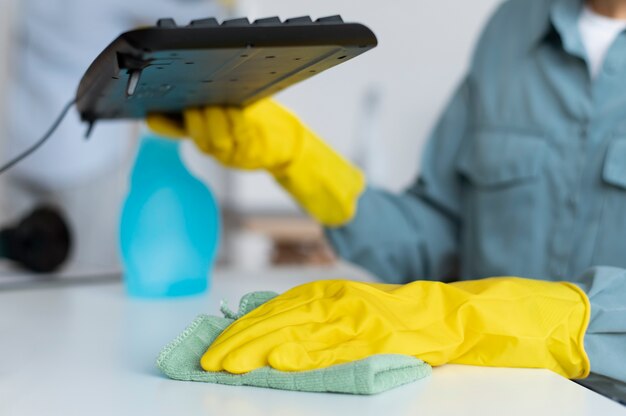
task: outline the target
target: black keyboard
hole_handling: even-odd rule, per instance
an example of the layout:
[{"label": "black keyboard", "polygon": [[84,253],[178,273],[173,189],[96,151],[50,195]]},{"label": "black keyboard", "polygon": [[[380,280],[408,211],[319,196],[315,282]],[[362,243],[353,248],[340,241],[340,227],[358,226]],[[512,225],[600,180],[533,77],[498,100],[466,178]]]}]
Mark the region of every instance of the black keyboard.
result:
[{"label": "black keyboard", "polygon": [[242,106],[273,94],[287,87],[355,57],[377,45],[377,39],[373,32],[362,24],[343,22],[340,16],[323,17],[314,21],[307,16],[282,21],[277,17],[262,18],[250,23],[246,17],[219,22],[214,18],[193,20],[186,26],[178,26],[173,19],[160,19],[155,27],[144,28],[125,32],[112,42],[94,61],[83,76],[76,95],[77,107],[83,120],[91,123],[101,119],[142,118],[149,112],[179,113],[183,108],[213,104]]}]

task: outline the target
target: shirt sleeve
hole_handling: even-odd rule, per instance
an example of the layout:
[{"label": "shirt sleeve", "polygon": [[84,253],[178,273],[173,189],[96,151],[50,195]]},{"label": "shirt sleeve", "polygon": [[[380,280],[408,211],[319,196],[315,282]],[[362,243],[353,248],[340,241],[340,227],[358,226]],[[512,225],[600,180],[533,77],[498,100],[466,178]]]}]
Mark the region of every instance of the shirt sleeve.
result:
[{"label": "shirt sleeve", "polygon": [[338,228],[326,228],[326,236],[339,256],[366,269],[385,281],[392,283],[404,283],[416,280],[434,280],[449,281],[455,278],[459,246],[459,226],[460,184],[454,165],[458,151],[468,129],[469,82],[465,80],[460,86],[430,136],[423,157],[421,174],[405,192],[397,194],[369,187],[360,197],[356,214],[350,223]]},{"label": "shirt sleeve", "polygon": [[584,345],[591,364],[591,375],[587,378],[578,382],[600,393],[626,404],[626,269],[611,267],[595,267],[588,270],[574,280],[586,293],[591,305],[591,312],[590,321],[585,336]]}]

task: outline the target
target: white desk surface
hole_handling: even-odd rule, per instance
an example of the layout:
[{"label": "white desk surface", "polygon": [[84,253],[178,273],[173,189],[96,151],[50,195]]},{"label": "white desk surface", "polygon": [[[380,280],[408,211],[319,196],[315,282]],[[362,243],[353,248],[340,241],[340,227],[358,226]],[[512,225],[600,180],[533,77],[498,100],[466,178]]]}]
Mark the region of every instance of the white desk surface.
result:
[{"label": "white desk surface", "polygon": [[118,283],[0,291],[0,416],[52,415],[75,416],[204,415],[237,416],[286,415],[460,415],[571,415],[626,415],[626,408],[615,403],[551,372],[542,370],[503,369],[450,365],[436,368],[431,377],[375,396],[360,396],[291,392],[249,387],[236,387],[168,380],[153,365],[161,348],[178,334],[199,313],[217,313],[220,299],[227,299],[234,308],[242,294],[255,290],[283,291],[294,285],[317,278],[363,277],[352,269],[340,271],[329,269],[307,270],[293,269],[259,273],[223,271],[217,273],[210,293],[206,296],[162,301],[131,300],[125,297],[122,286]]}]

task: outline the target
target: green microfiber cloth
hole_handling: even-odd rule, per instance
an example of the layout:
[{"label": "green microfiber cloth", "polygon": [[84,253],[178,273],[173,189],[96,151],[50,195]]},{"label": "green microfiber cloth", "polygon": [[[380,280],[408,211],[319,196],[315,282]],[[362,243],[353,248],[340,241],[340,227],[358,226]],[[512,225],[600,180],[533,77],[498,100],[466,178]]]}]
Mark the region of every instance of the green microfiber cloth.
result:
[{"label": "green microfiber cloth", "polygon": [[224,372],[206,372],[200,366],[200,358],[218,335],[235,320],[277,295],[272,292],[254,292],[244,296],[241,300],[238,312],[232,312],[223,304],[221,310],[225,317],[199,315],[184,332],[162,350],[157,360],[157,367],[170,378],[178,380],[206,382],[240,386],[244,385],[289,390],[316,392],[330,392],[360,394],[376,394],[430,375],[432,367],[418,359],[410,356],[394,354],[375,355],[358,361],[336,365],[322,369],[298,372],[285,372],[265,367],[241,375]]}]

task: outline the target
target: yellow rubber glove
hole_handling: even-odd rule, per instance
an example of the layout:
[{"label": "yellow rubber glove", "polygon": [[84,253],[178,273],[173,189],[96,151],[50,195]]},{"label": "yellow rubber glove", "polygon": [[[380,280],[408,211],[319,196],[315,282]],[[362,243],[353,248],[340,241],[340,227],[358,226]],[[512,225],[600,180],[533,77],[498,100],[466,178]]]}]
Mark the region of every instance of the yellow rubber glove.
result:
[{"label": "yellow rubber glove", "polygon": [[204,370],[243,373],[268,365],[282,371],[298,371],[315,369],[356,360],[380,353],[395,353],[415,356],[434,366],[452,363],[487,366],[541,368],[549,369],[569,378],[582,378],[588,376],[590,365],[584,349],[583,340],[591,309],[586,295],[574,284],[507,277],[450,283],[419,281],[404,285],[371,284],[337,280],[313,282],[293,288],[237,320],[220,335],[201,358],[201,365]]},{"label": "yellow rubber glove", "polygon": [[264,99],[244,108],[211,106],[202,108],[192,108],[185,111],[180,120],[163,115],[149,115],[147,121],[150,128],[160,134],[173,137],[191,137],[202,151],[213,156],[225,166],[243,169],[265,169],[271,173],[283,188],[287,190],[306,211],[324,225],[339,226],[349,221],[355,214],[357,201],[365,186],[363,173],[331,149],[309,129],[293,114],[271,99]]}]

